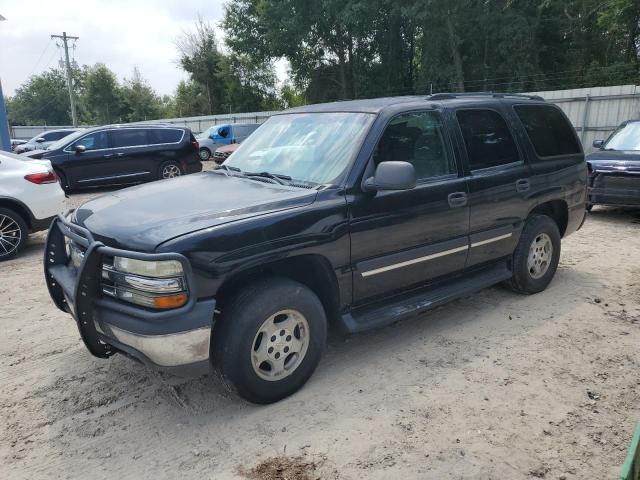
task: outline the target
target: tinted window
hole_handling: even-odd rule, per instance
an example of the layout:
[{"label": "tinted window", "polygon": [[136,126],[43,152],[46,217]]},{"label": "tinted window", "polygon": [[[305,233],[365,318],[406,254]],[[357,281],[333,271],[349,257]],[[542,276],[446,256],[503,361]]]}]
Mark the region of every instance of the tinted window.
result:
[{"label": "tinted window", "polygon": [[394,118],[387,127],[378,145],[374,158],[376,164],[385,161],[404,161],[412,163],[416,171],[417,178],[421,179],[455,173],[456,169],[454,161],[448,155],[444,138],[443,127],[439,115],[435,112],[430,111],[404,114]]},{"label": "tinted window", "polygon": [[492,167],[519,161],[518,150],[505,121],[500,114],[491,110],[458,110],[456,114],[464,140],[470,164],[472,170]]},{"label": "tinted window", "polygon": [[119,130],[115,130],[111,131],[112,143],[115,148],[124,147],[139,146],[148,144],[146,131],[142,129],[123,129]]},{"label": "tinted window", "polygon": [[516,113],[522,122],[538,156],[545,157],[560,155],[577,154],[581,151],[575,136],[573,128],[557,108],[549,105],[523,105],[514,107]]},{"label": "tinted window", "polygon": [[69,149],[73,150],[77,145],[82,145],[88,150],[104,149],[109,148],[108,144],[107,135],[106,131],[99,131],[81,138],[72,144]]},{"label": "tinted window", "polygon": [[42,138],[43,138],[47,141],[53,141],[58,140],[63,137],[67,135],[67,133],[59,132],[50,132],[42,134]]},{"label": "tinted window", "polygon": [[154,144],[175,143],[179,142],[183,136],[183,131],[175,129],[163,129],[157,128],[155,129],[149,129],[147,132],[150,144]]}]

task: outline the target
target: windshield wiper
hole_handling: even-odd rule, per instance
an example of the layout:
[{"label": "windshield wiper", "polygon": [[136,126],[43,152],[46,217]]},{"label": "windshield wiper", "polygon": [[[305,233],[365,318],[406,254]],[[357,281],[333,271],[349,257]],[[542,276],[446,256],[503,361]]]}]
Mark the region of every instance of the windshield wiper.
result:
[{"label": "windshield wiper", "polygon": [[229,172],[231,172],[242,173],[241,169],[231,166],[223,164],[218,166],[217,166],[215,170],[223,170],[226,176],[229,176]]},{"label": "windshield wiper", "polygon": [[283,185],[287,185],[286,181],[290,181],[293,179],[289,176],[280,174],[275,174],[268,172],[264,171],[262,172],[244,172],[245,176],[250,177],[257,177],[268,178],[275,181],[277,183]]}]

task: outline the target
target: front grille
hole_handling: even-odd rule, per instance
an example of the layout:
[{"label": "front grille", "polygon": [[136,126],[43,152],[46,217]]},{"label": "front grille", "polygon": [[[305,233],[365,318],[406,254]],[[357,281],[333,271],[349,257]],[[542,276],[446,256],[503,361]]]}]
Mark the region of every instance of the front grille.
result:
[{"label": "front grille", "polygon": [[640,191],[640,176],[636,175],[611,175],[601,174],[596,179],[593,186],[597,188],[613,189],[632,190]]}]

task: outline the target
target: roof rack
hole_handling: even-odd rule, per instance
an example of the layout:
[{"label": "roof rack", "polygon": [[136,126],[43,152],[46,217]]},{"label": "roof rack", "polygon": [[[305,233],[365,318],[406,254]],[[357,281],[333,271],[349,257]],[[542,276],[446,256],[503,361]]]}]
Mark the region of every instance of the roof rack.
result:
[{"label": "roof rack", "polygon": [[480,92],[465,92],[461,93],[439,93],[431,95],[427,97],[430,100],[448,100],[457,98],[472,97],[481,97],[485,96],[495,98],[504,98],[508,97],[519,98],[523,98],[540,101],[544,101],[544,98],[537,95],[532,95],[508,93]]}]

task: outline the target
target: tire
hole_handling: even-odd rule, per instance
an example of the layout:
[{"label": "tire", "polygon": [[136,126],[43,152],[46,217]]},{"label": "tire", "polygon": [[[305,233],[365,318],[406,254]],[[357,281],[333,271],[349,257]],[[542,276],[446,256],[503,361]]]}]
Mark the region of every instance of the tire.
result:
[{"label": "tire", "polygon": [[593,204],[587,203],[585,208],[587,212],[591,212],[593,207]]},{"label": "tire", "polygon": [[70,191],[70,184],[69,186],[68,180],[66,176],[62,171],[58,169],[54,169],[55,173],[59,177],[59,181],[60,185],[64,192],[66,192]]},{"label": "tire", "polygon": [[162,163],[159,168],[158,173],[158,179],[162,180],[163,179],[173,178],[184,175],[182,169],[178,163],[170,160]]},{"label": "tire", "polygon": [[26,243],[29,232],[28,227],[23,217],[15,211],[4,208],[0,208],[0,261],[7,260],[16,256]]},{"label": "tire", "polygon": [[[561,246],[561,239],[558,227],[554,220],[545,215],[532,215],[526,222],[519,241],[514,252],[512,262],[513,277],[506,284],[514,291],[524,294],[533,294],[543,291],[548,286],[556,272],[560,256]],[[545,245],[550,245],[551,251],[545,250]],[[534,251],[530,251],[533,247]]]},{"label": "tire", "polygon": [[[278,401],[292,394],[302,387],[317,367],[325,347],[327,332],[327,322],[324,309],[318,297],[304,285],[288,279],[271,277],[256,282],[246,287],[225,304],[212,336],[211,355],[214,366],[220,373],[226,387],[237,392],[241,397],[253,403],[266,404]],[[283,368],[277,368],[278,357]],[[275,327],[275,332],[270,332],[271,327]],[[268,359],[261,362],[260,358]]]},{"label": "tire", "polygon": [[207,148],[203,148],[205,147],[199,149],[199,156],[201,161],[208,161],[211,157],[211,151]]}]

